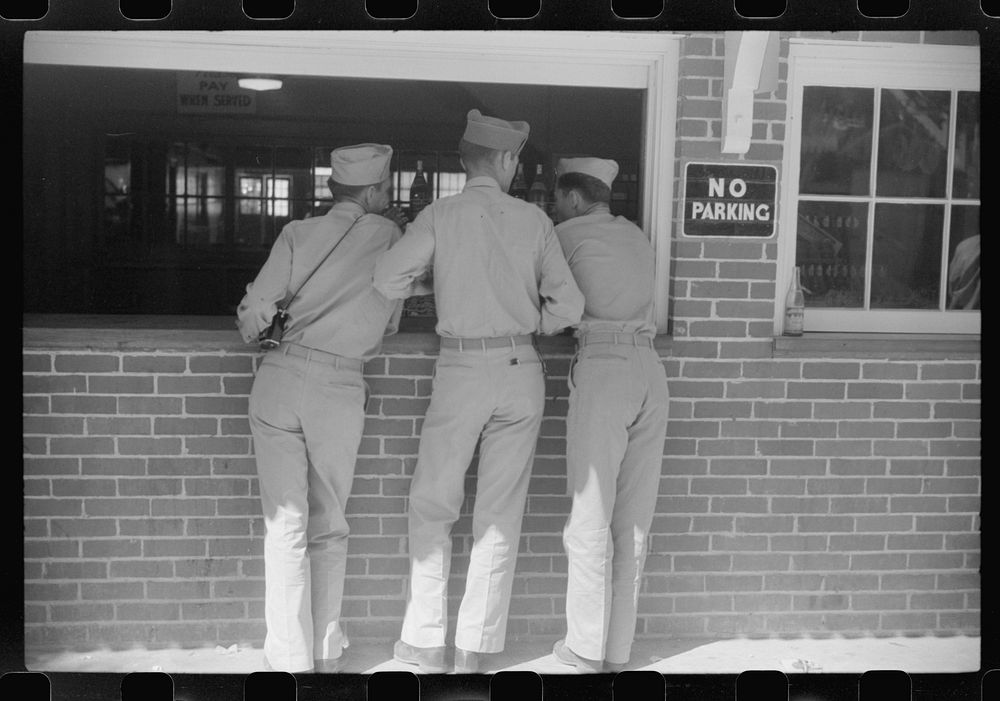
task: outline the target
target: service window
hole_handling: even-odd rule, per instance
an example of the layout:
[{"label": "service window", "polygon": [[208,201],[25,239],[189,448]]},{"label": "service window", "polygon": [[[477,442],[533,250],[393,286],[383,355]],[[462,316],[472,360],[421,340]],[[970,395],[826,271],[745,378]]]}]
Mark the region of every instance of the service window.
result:
[{"label": "service window", "polygon": [[[25,309],[32,312],[230,315],[283,227],[292,220],[321,216],[331,207],[329,153],[338,146],[373,141],[393,146],[393,204],[408,209],[410,188],[419,164],[435,199],[460,192],[466,180],[456,151],[469,109],[531,123],[531,136],[521,156],[526,187],[540,178],[548,197],[539,205],[551,211],[555,164],[560,157],[596,155],[617,160],[621,169],[612,193],[611,210],[640,224],[658,249],[659,322],[665,326],[670,210],[673,142],[660,136],[672,132],[677,72],[663,65],[676,51],[676,39],[643,35],[588,39],[582,36],[518,33],[512,45],[487,34],[444,32],[434,41],[398,33],[146,33],[143,43],[118,33],[41,33],[27,44],[24,76],[26,216],[26,279],[47,282],[25,286]],[[255,91],[239,86],[239,79],[258,71],[259,56],[270,56],[267,74],[282,79],[279,90]],[[406,316],[434,316],[433,299],[408,300]],[[156,66],[147,58],[153,45],[160,49]],[[71,215],[63,203],[77,204]]]}]

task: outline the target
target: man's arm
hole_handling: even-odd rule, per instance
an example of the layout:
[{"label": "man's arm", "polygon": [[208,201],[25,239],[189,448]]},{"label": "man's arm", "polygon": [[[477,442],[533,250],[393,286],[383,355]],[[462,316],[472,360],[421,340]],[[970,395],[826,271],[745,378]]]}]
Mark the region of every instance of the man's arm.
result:
[{"label": "man's arm", "polygon": [[431,292],[425,285],[421,286],[421,281],[432,265],[435,243],[432,221],[433,215],[429,207],[422,212],[414,221],[407,225],[406,233],[399,240],[380,256],[376,263],[373,278],[374,288],[389,299],[402,299],[415,294],[427,294]]},{"label": "man's arm", "polygon": [[584,308],[584,297],[576,283],[551,224],[547,223],[544,236],[539,292],[542,304],[540,329],[543,334],[552,335],[567,327],[580,323]]},{"label": "man's arm", "polygon": [[292,257],[290,244],[284,229],[275,242],[267,259],[253,282],[247,285],[246,293],[237,309],[237,326],[245,342],[250,343],[256,340],[260,334],[271,322],[279,304],[286,297],[291,273],[291,265]]},{"label": "man's arm", "polygon": [[[382,293],[373,287],[374,293],[387,304],[392,305],[392,312],[383,331],[384,336],[394,335],[398,333],[403,305],[402,299],[386,299]],[[393,217],[383,214],[392,224],[387,231],[387,246],[378,256],[383,254],[399,241],[402,234],[402,226],[406,224],[405,216],[398,210]]]}]

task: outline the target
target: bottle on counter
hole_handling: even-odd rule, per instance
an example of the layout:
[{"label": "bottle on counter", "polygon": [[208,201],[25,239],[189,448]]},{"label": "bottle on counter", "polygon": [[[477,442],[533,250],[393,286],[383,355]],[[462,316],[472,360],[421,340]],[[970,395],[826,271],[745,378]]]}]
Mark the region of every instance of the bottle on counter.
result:
[{"label": "bottle on counter", "polygon": [[431,197],[430,188],[423,171],[423,161],[418,159],[416,173],[411,184],[409,192],[410,210],[410,216],[411,220],[416,217],[419,212],[429,204]]},{"label": "bottle on counter", "polygon": [[519,163],[517,167],[516,173],[509,191],[511,195],[523,200],[527,200],[527,196],[528,192],[526,182],[523,173],[523,164]]},{"label": "bottle on counter", "polygon": [[784,335],[793,336],[799,336],[803,335],[804,309],[805,305],[804,294],[800,278],[800,269],[797,265],[794,269],[793,278],[786,295],[785,308]]},{"label": "bottle on counter", "polygon": [[528,192],[528,201],[542,209],[545,210],[548,197],[548,192],[544,182],[543,167],[540,163],[536,167],[536,173],[531,186]]}]

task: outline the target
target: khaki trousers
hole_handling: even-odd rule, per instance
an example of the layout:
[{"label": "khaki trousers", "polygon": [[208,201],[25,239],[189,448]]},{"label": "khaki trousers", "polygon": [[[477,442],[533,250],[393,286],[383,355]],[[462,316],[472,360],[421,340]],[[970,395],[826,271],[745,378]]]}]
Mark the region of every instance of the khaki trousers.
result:
[{"label": "khaki trousers", "polygon": [[345,641],[340,619],[347,551],[348,526],[344,514],[354,475],[355,461],[363,430],[366,388],[360,371],[284,354],[277,350],[266,355],[255,378],[250,398],[249,410],[266,532],[264,540],[265,576],[265,619],[267,628],[264,649],[268,662],[277,671],[300,672],[313,668],[313,660],[339,658]]},{"label": "khaki trousers", "polygon": [[646,554],[646,541],[657,498],[668,412],[668,391],[665,373],[657,353],[648,347],[600,342],[582,347],[570,372],[570,395],[567,422],[567,462],[568,486],[573,500],[563,539],[568,558],[567,613],[567,646],[580,657],[617,663],[627,663],[635,632],[638,593]]},{"label": "khaki trousers", "polygon": [[431,399],[421,431],[419,452],[409,496],[409,548],[411,572],[407,604],[401,635],[402,642],[419,647],[444,646],[447,624],[447,586],[451,561],[451,528],[459,516],[464,497],[464,480],[477,443],[482,434],[472,529],[474,537],[464,595],[458,612],[455,645],[465,651],[489,653],[503,651],[512,584],[525,501],[544,403],[544,380],[539,357],[532,346],[523,345],[511,348],[464,350],[441,349],[436,366]]}]

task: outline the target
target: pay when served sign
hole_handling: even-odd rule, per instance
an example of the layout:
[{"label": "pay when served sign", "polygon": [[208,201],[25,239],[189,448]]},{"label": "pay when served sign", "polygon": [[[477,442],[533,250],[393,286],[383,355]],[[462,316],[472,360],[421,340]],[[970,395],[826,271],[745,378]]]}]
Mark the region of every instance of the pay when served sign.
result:
[{"label": "pay when served sign", "polygon": [[221,114],[256,114],[256,97],[254,91],[238,88],[238,75],[234,74],[203,72],[177,72],[177,112],[182,113]]},{"label": "pay when served sign", "polygon": [[687,236],[768,237],[775,233],[776,167],[767,165],[749,165],[688,162],[685,168],[685,188],[682,233]]}]

